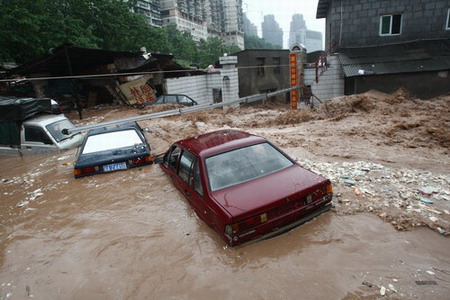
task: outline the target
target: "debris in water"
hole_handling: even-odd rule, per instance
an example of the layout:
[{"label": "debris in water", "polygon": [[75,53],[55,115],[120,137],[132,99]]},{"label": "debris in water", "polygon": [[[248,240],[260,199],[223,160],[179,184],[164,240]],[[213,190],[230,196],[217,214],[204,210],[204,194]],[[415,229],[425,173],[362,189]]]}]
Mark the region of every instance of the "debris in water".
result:
[{"label": "debris in water", "polygon": [[433,222],[437,222],[438,220],[436,217],[432,216],[428,218]]},{"label": "debris in water", "polygon": [[439,192],[439,189],[435,187],[428,186],[426,187],[422,187],[418,189],[419,192],[426,195],[431,195],[431,194]]},{"label": "debris in water", "polygon": [[426,271],[427,273],[431,275],[435,275],[435,273],[431,271]]},{"label": "debris in water", "polygon": [[435,281],[416,281],[414,282],[418,285],[436,285],[439,284]]},{"label": "debris in water", "polygon": [[389,284],[388,287],[390,290],[396,293],[397,293],[397,291],[393,285],[391,284]]},{"label": "debris in water", "polygon": [[431,200],[426,198],[420,198],[419,200],[424,203],[430,204],[434,204],[435,203]]},{"label": "debris in water", "polygon": [[344,181],[345,185],[349,186],[353,186],[357,183],[353,180],[347,179],[345,180]]},{"label": "debris in water", "polygon": [[385,296],[386,292],[386,288],[383,286],[381,286],[380,290],[380,294],[381,296]]}]

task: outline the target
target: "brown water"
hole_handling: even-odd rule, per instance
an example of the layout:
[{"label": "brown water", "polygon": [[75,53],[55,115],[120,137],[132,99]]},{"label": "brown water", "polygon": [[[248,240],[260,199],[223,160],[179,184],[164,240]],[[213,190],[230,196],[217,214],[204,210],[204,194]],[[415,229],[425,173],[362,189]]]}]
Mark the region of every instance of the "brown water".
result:
[{"label": "brown water", "polygon": [[[450,285],[450,241],[425,227],[411,232],[398,232],[389,224],[370,214],[359,214],[351,216],[338,216],[330,212],[286,234],[242,248],[230,248],[207,226],[197,218],[186,202],[157,165],[74,180],[72,172],[75,150],[55,156],[0,158],[0,210],[0,299],[26,299],[32,296],[36,299],[292,299],[372,299],[380,297],[380,287],[392,288],[385,293],[392,299],[449,299]],[[428,285],[418,285],[415,281],[428,281]]]}]

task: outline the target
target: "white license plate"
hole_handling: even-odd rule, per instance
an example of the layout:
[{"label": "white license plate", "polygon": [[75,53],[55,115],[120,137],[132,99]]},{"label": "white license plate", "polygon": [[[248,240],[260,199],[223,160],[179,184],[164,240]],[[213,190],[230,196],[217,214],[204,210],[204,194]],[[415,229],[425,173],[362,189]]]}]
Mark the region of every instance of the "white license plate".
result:
[{"label": "white license plate", "polygon": [[125,162],[121,162],[123,163],[118,163],[106,165],[103,166],[103,171],[106,172],[110,172],[114,171],[127,169],[127,166]]}]

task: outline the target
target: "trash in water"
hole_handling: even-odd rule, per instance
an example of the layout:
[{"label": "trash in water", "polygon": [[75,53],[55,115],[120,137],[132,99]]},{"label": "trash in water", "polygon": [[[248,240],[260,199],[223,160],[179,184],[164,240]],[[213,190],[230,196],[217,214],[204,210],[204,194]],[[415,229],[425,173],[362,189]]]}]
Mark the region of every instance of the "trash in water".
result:
[{"label": "trash in water", "polygon": [[426,198],[420,198],[419,200],[424,203],[430,204],[434,204],[435,203],[431,200]]},{"label": "trash in water", "polygon": [[414,282],[418,285],[436,285],[439,284],[435,281],[416,281]]}]

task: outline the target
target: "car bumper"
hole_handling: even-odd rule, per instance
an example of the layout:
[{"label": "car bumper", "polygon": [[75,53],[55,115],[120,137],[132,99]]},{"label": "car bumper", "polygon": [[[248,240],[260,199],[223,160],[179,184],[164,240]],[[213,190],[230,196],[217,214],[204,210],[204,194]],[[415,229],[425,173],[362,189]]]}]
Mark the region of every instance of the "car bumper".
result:
[{"label": "car bumper", "polygon": [[293,229],[311,220],[332,208],[331,197],[320,203],[316,203],[317,206],[305,213],[297,211],[280,219],[259,226],[253,230],[240,234],[238,240],[234,240],[231,236],[226,236],[228,240],[228,244],[231,246],[237,246],[242,247],[277,236]]}]

